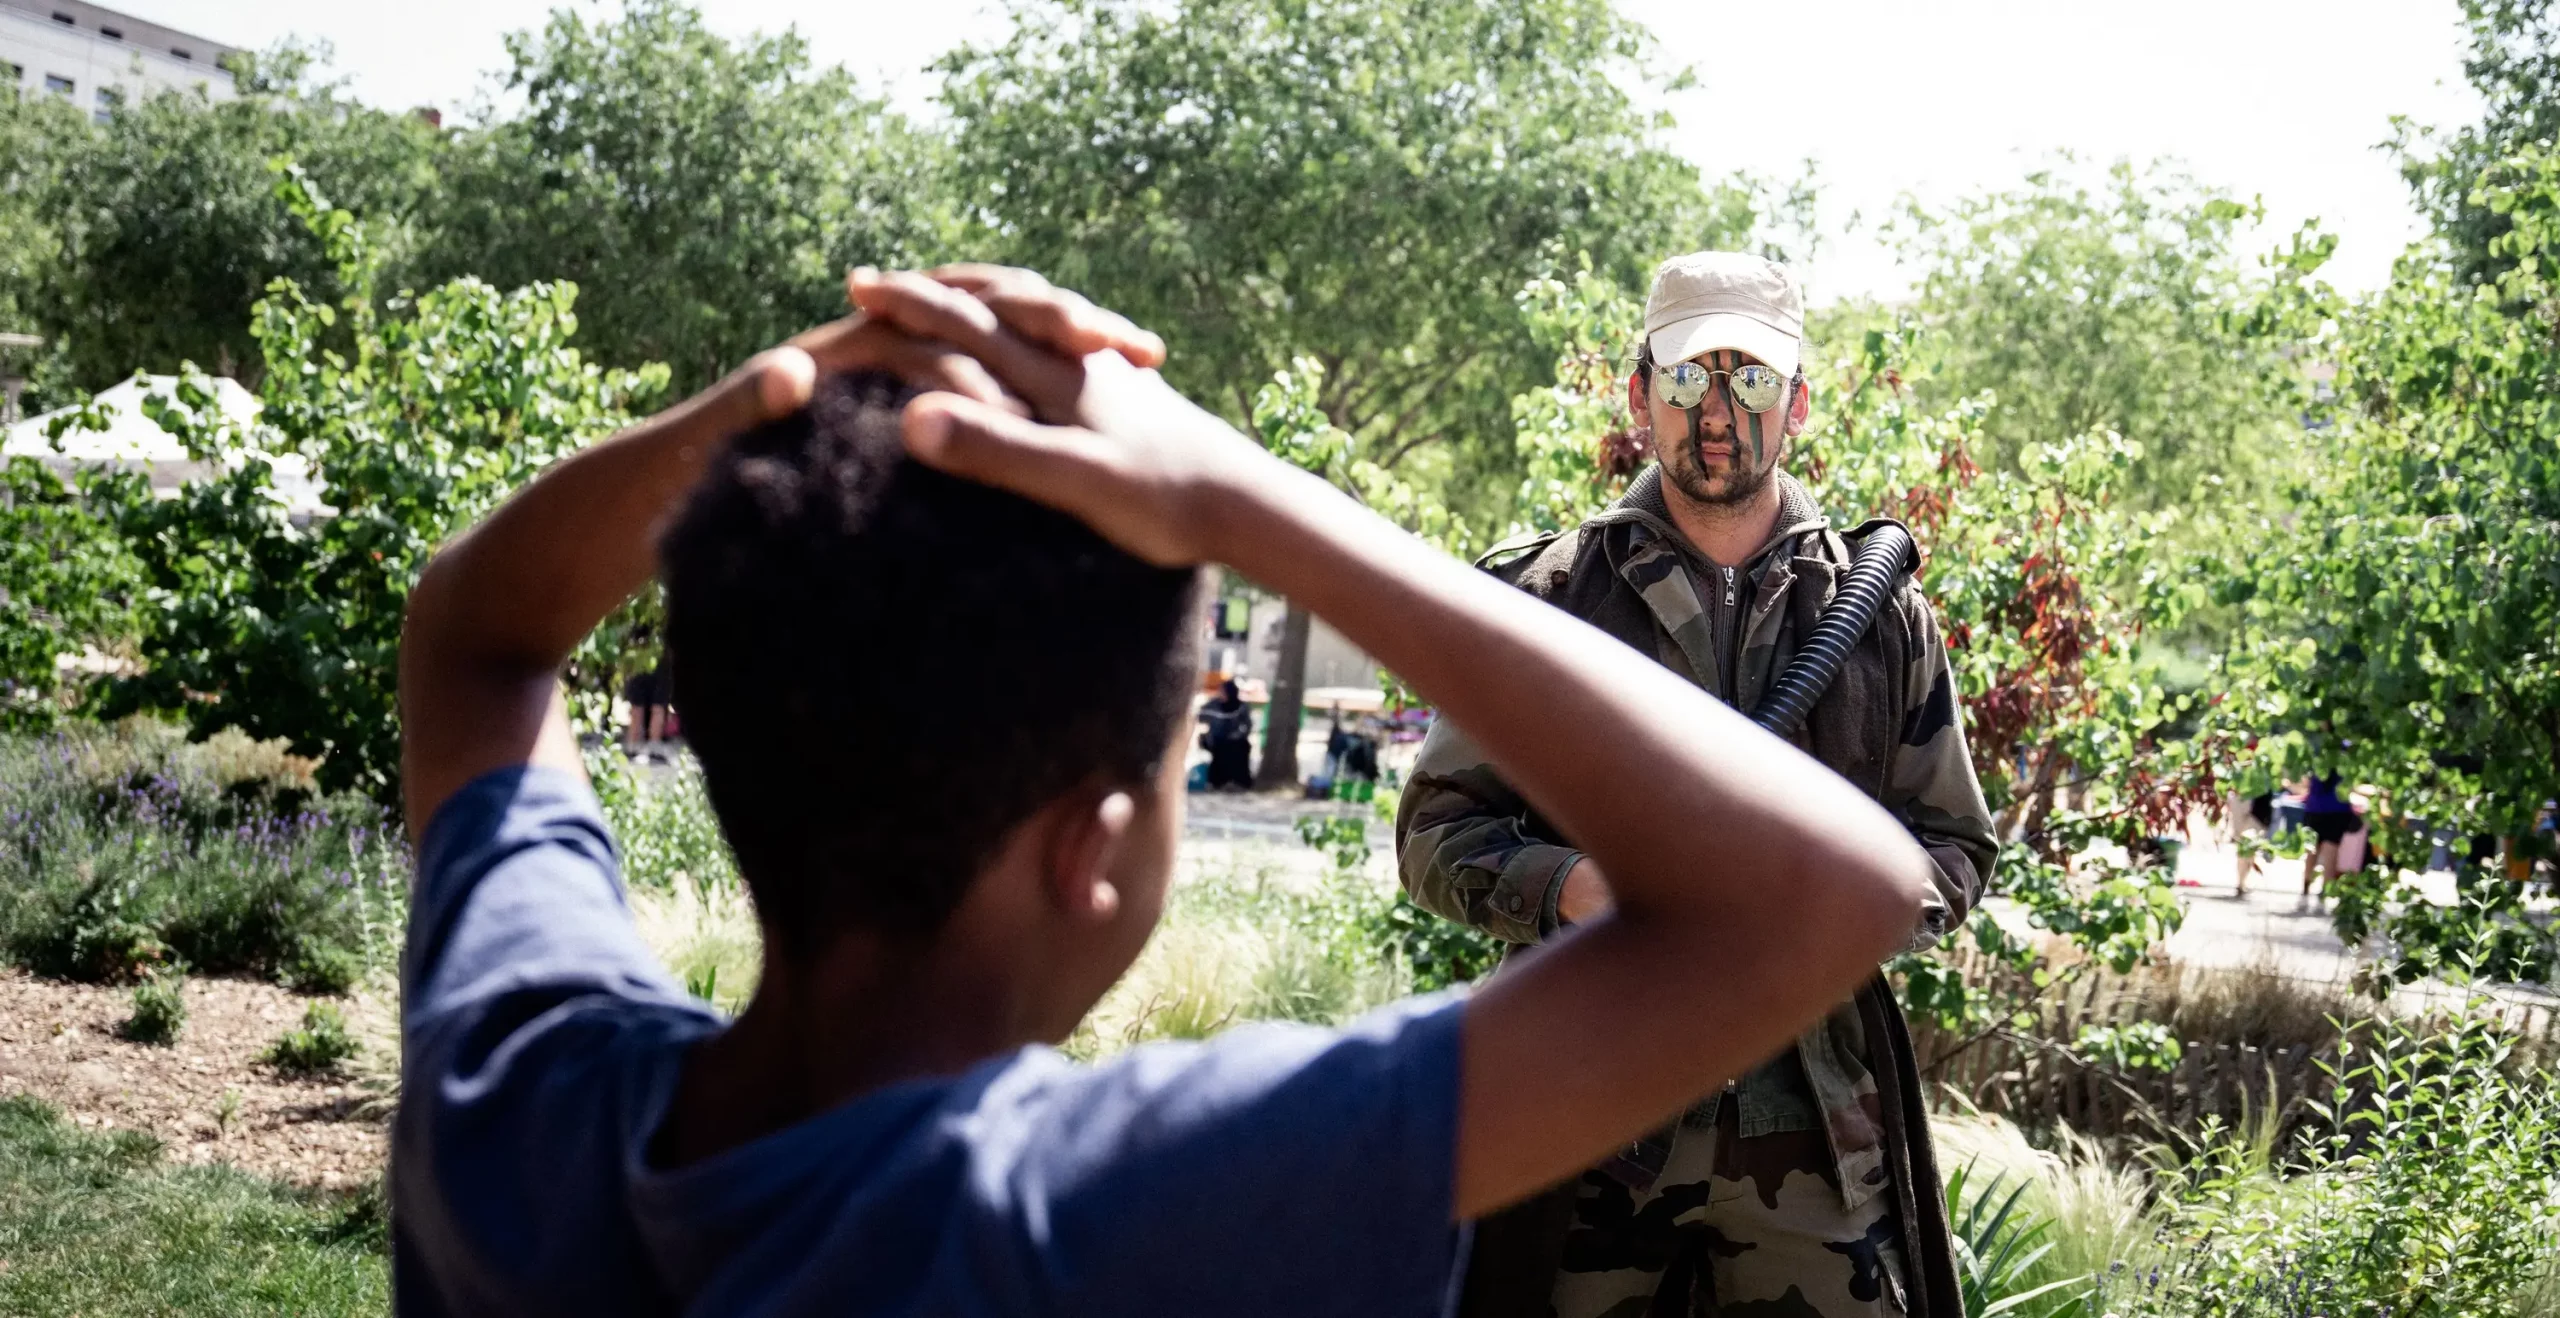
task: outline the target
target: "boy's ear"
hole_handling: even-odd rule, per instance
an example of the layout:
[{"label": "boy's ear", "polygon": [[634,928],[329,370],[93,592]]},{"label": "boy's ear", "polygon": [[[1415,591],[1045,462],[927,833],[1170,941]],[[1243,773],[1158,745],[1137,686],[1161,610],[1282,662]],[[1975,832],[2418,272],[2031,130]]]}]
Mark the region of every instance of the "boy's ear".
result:
[{"label": "boy's ear", "polygon": [[1136,815],[1135,801],[1127,792],[1114,790],[1095,797],[1079,795],[1060,803],[1061,817],[1052,838],[1046,880],[1051,899],[1070,920],[1082,923],[1108,923],[1118,914],[1121,896],[1110,875]]}]

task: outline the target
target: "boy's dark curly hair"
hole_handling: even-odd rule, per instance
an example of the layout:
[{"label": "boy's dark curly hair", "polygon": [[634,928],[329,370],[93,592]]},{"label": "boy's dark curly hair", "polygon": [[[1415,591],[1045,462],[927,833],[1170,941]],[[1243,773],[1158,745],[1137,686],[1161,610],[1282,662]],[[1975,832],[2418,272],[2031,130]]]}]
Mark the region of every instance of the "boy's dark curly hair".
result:
[{"label": "boy's dark curly hair", "polygon": [[1138,785],[1158,771],[1194,686],[1197,573],[1141,563],[1066,514],[924,467],[905,456],[897,417],[912,392],[892,377],[864,373],[823,379],[808,407],[738,438],[717,458],[660,544],[673,695],[717,813],[768,933],[801,956],[856,926],[917,938],[939,929],[1006,834],[1040,807],[1082,784]]}]

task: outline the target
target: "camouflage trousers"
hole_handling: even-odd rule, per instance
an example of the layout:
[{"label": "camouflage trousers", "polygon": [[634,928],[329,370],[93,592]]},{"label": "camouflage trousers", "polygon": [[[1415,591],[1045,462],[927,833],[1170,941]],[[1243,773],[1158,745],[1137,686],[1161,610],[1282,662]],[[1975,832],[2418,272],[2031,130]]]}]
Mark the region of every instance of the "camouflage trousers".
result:
[{"label": "camouflage trousers", "polygon": [[1556,1318],[1902,1318],[1907,1271],[1891,1193],[1877,1194],[1855,1210],[1845,1210],[1828,1144],[1820,1130],[1739,1137],[1738,1104],[1727,1098],[1707,1125],[1694,1112],[1677,1127],[1666,1165],[1649,1190],[1638,1192],[1603,1170],[1582,1177],[1553,1297]]}]

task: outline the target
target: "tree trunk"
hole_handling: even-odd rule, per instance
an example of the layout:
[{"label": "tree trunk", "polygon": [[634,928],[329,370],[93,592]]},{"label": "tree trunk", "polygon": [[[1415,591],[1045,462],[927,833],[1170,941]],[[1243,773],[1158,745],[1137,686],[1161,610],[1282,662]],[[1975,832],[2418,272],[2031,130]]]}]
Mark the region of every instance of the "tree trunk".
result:
[{"label": "tree trunk", "polygon": [[1296,786],[1301,778],[1296,752],[1303,711],[1306,667],[1313,615],[1291,603],[1282,623],[1280,651],[1270,686],[1262,757],[1254,783],[1258,790]]}]

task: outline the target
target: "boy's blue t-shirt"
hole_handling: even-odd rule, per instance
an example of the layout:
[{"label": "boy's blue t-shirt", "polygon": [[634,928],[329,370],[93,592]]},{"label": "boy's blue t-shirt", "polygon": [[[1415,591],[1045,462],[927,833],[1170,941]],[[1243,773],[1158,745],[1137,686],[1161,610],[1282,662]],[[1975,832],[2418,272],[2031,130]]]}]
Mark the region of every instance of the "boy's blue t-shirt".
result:
[{"label": "boy's blue t-shirt", "polygon": [[1252,1025],[1206,1043],[1147,1045],[1089,1067],[1037,1046],[987,1060],[963,1074],[888,1087],[721,1155],[668,1171],[646,1156],[689,1046],[722,1029],[723,1019],[674,984],[640,939],[623,901],[616,850],[590,791],[569,773],[518,767],[479,778],[440,809],[423,835],[404,972],[404,1089],[394,1128],[391,1173],[397,1307],[406,1315],[629,1313],[1425,1315],[1446,1311],[1463,1235],[1450,1225],[1461,1004],[1444,996],[1381,1011],[1343,1032]]}]

